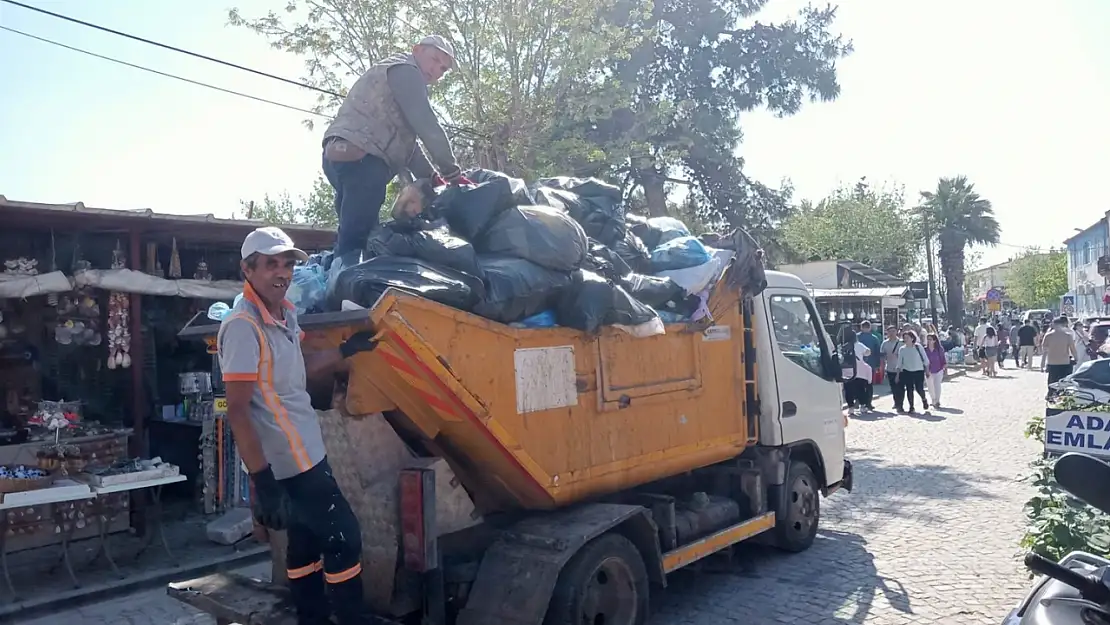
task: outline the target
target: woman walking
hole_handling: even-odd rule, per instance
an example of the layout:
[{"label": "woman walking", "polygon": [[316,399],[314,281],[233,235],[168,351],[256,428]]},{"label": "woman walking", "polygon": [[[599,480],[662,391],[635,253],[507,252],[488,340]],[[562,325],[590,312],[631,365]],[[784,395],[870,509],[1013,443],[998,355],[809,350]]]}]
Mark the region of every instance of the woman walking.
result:
[{"label": "woman walking", "polygon": [[932,401],[933,406],[938,409],[942,407],[941,402],[941,386],[946,374],[947,361],[944,347],[936,334],[928,334],[926,344],[925,351],[928,362],[926,382]]},{"label": "woman walking", "polygon": [[997,333],[991,325],[986,328],[986,333],[980,340],[980,345],[979,345],[984,362],[983,372],[986,377],[997,377],[997,372],[996,367],[999,344]]},{"label": "woman walking", "polygon": [[[919,395],[922,401],[923,410],[928,410],[929,406],[924,386],[925,379],[928,372],[927,367],[928,359],[918,341],[918,335],[912,330],[903,333],[904,347],[898,351],[899,363],[898,381],[909,404],[909,413],[915,413],[914,398],[915,392]],[[900,403],[898,409],[899,414],[905,411]]]}]

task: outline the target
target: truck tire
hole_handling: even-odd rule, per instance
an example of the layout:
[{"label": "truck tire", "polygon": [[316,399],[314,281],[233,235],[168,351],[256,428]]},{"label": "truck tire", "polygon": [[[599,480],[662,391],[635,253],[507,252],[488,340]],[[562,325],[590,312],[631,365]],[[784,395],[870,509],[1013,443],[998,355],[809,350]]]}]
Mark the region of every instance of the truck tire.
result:
[{"label": "truck tire", "polygon": [[648,621],[650,584],[643,558],[633,543],[620,534],[607,533],[589,542],[570,560],[560,572],[543,625],[642,625]]},{"label": "truck tire", "polygon": [[782,487],[786,490],[782,508],[777,515],[775,531],[775,543],[778,548],[791,552],[800,552],[810,548],[816,537],[820,516],[820,487],[812,470],[807,463],[795,460],[791,462],[786,482]]}]

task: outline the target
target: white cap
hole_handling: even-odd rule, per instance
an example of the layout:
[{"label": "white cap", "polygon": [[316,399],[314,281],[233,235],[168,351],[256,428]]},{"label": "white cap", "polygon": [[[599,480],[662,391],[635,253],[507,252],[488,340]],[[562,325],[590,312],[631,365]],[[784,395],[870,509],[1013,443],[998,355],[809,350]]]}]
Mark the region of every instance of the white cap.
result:
[{"label": "white cap", "polygon": [[289,235],[279,228],[275,227],[261,227],[248,234],[243,243],[241,250],[241,255],[244,260],[253,254],[259,254],[269,256],[279,255],[288,252],[293,252],[295,257],[301,261],[308,261],[307,253],[296,247]]},{"label": "white cap", "polygon": [[446,54],[452,61],[452,66],[457,66],[456,58],[453,45],[443,37],[439,35],[428,35],[421,40],[417,45],[432,47]]}]

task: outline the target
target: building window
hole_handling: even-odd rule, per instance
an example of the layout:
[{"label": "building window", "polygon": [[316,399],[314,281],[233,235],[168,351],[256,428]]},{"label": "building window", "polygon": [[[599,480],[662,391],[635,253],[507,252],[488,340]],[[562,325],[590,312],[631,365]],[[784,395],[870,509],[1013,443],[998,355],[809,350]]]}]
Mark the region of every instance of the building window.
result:
[{"label": "building window", "polygon": [[1093,247],[1090,241],[1084,242],[1082,264],[1088,264],[1092,262],[1092,257]]}]

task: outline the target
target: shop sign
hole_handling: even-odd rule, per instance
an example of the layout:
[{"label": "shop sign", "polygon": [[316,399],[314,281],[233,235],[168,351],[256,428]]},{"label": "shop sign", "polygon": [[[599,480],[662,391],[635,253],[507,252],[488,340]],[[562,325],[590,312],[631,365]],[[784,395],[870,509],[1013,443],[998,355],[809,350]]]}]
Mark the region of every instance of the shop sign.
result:
[{"label": "shop sign", "polygon": [[226,397],[216,397],[214,400],[214,413],[217,415],[227,415],[227,401]]},{"label": "shop sign", "polygon": [[1070,452],[1079,452],[1103,458],[1110,458],[1110,414],[1075,411],[1061,411],[1056,414],[1048,414],[1045,420],[1044,449],[1046,453],[1060,454]]}]

